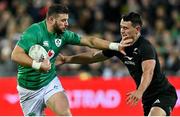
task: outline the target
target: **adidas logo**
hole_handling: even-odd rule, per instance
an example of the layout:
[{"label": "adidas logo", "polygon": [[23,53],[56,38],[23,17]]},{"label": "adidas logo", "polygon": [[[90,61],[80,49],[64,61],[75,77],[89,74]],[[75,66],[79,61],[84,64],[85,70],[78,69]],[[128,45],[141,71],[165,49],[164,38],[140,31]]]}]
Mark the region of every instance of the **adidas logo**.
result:
[{"label": "adidas logo", "polygon": [[160,100],[158,99],[153,103],[155,104],[156,103],[160,103]]},{"label": "adidas logo", "polygon": [[172,112],[172,108],[170,107],[169,106],[170,114]]}]

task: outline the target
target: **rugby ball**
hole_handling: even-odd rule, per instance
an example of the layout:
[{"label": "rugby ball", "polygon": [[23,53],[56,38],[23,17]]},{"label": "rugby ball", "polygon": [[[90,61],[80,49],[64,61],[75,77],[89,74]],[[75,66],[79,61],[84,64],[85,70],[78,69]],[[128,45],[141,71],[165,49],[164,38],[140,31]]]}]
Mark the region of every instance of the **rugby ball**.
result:
[{"label": "rugby ball", "polygon": [[48,54],[46,50],[40,45],[36,44],[37,45],[33,45],[29,50],[29,51],[28,55],[34,60],[38,62],[42,62],[45,58],[48,58]]}]

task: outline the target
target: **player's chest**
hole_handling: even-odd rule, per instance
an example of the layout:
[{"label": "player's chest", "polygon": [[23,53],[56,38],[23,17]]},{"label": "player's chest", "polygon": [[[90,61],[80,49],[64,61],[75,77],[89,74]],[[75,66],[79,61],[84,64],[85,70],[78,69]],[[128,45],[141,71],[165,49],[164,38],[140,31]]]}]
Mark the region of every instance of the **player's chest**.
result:
[{"label": "player's chest", "polygon": [[41,42],[40,42],[43,47],[45,48],[48,53],[49,57],[51,58],[55,56],[57,56],[64,44],[64,38],[62,37],[52,37],[50,38],[45,38],[41,39]]},{"label": "player's chest", "polygon": [[137,48],[133,48],[131,49],[130,49],[126,51],[126,55],[124,55],[121,59],[126,66],[129,67],[135,67],[135,68],[140,65],[141,65],[141,62],[142,58],[141,60],[140,50]]}]

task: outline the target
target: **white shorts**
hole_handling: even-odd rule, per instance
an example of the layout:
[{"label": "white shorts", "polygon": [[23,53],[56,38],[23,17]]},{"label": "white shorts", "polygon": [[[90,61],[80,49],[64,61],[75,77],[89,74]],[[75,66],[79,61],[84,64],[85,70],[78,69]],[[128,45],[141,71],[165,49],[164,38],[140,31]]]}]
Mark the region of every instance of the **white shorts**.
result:
[{"label": "white shorts", "polygon": [[44,115],[44,108],[46,107],[46,103],[49,98],[54,94],[58,92],[64,92],[64,90],[58,78],[56,76],[48,85],[43,87],[40,89],[36,90],[32,90],[26,89],[22,87],[21,88],[18,84],[17,89],[19,94],[20,102],[21,107],[25,116],[40,116]]}]

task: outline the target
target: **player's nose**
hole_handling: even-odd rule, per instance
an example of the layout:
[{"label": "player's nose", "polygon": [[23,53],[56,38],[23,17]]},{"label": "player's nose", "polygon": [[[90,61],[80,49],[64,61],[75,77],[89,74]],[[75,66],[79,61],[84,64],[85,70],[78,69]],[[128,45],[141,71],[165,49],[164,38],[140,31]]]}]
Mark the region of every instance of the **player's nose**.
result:
[{"label": "player's nose", "polygon": [[64,25],[66,26],[64,27],[68,27],[69,25],[68,21],[66,21]]}]

